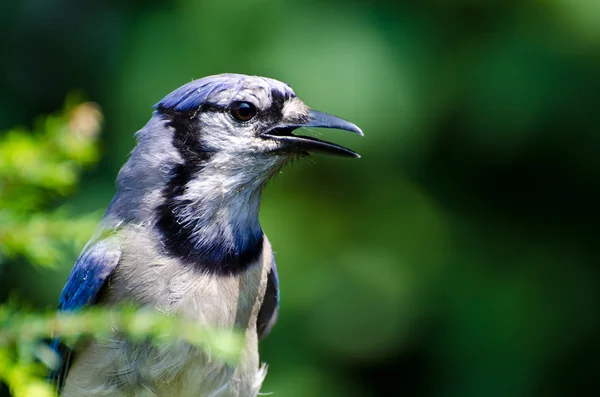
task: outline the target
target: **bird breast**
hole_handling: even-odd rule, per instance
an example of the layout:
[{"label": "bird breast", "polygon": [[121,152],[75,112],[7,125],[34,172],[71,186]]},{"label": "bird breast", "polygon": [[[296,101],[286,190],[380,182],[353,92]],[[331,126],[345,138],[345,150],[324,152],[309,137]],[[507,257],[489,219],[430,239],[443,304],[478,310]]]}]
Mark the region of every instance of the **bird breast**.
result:
[{"label": "bird breast", "polygon": [[[265,368],[259,366],[256,320],[265,294],[268,274],[271,268],[271,247],[266,237],[262,254],[244,273],[229,276],[198,274],[198,270],[158,251],[151,241],[158,241],[152,230],[131,227],[122,229],[119,238],[122,243],[121,260],[102,297],[103,301],[109,305],[133,299],[136,303],[170,315],[182,315],[202,326],[229,329],[237,328],[243,332],[245,340],[241,361],[234,367],[228,366],[208,352],[180,341],[165,344],[129,342],[123,335],[115,334],[110,338],[92,341],[79,353],[69,373],[63,396],[153,396],[208,396],[219,397],[256,396],[266,373]],[[87,384],[75,384],[68,379],[82,379]],[[89,373],[95,373],[98,377],[90,377]]]}]

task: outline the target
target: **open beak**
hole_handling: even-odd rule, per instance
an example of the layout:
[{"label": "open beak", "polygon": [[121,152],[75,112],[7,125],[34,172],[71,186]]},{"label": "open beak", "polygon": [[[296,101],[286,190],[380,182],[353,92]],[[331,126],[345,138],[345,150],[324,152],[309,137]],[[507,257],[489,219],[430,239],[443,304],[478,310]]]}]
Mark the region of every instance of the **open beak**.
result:
[{"label": "open beak", "polygon": [[284,151],[301,152],[313,152],[339,156],[360,158],[360,155],[351,150],[339,145],[312,137],[300,135],[295,135],[291,132],[299,128],[305,127],[326,128],[344,130],[356,133],[363,136],[361,129],[354,124],[335,116],[313,110],[309,110],[309,120],[303,123],[293,124],[285,123],[278,125],[262,134],[262,138],[272,139],[280,142],[280,150]]}]

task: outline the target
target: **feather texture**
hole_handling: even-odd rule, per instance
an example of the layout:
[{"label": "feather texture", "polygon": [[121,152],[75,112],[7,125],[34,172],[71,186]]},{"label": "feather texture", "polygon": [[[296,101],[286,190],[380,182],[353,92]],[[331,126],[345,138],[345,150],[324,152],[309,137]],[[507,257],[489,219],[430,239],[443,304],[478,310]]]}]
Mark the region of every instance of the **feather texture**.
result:
[{"label": "feather texture", "polygon": [[[61,294],[58,307],[59,311],[70,311],[79,309],[96,301],[101,290],[119,263],[121,252],[114,237],[108,237],[101,240],[89,243],[84,249],[75,264],[73,269]],[[59,337],[51,341],[50,347],[61,357],[61,365],[53,371],[50,377],[52,382],[58,390],[61,390],[73,359],[73,351],[62,344]]]},{"label": "feather texture", "polygon": [[[208,351],[180,341],[162,344],[130,339],[117,331],[106,337],[87,340],[77,347],[75,356],[67,353],[59,381],[63,397],[130,397],[153,396],[256,397],[267,370],[259,361],[258,341],[268,335],[277,318],[280,298],[277,270],[269,241],[263,233],[258,217],[263,190],[270,179],[292,160],[308,153],[289,143],[294,140],[322,148],[324,141],[291,135],[290,126],[309,122],[311,112],[287,84],[268,78],[235,74],[223,74],[195,80],[177,89],[158,102],[148,123],[135,134],[137,144],[117,177],[117,191],[100,226],[99,233],[84,249],[69,277],[59,302],[59,310],[75,310],[90,304],[115,305],[125,301],[172,316],[182,316],[204,327],[243,331],[245,341],[240,362],[231,367]],[[235,102],[246,102],[256,111],[250,120],[242,120],[231,111]],[[339,120],[330,115],[325,127],[340,126]]]},{"label": "feather texture", "polygon": [[280,94],[285,97],[295,96],[291,88],[287,85],[279,81],[262,77],[253,77],[237,74],[219,74],[198,79],[186,84],[169,94],[153,107],[156,109],[167,109],[179,112],[187,112],[196,110],[206,103],[221,104],[224,96],[230,99],[245,90],[253,93],[258,96],[260,89],[276,90]]}]

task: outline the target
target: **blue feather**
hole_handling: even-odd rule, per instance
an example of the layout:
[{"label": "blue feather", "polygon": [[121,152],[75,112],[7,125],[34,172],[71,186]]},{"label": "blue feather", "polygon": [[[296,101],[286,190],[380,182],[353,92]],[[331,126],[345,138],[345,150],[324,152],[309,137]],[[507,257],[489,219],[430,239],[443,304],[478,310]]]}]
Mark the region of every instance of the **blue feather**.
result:
[{"label": "blue feather", "polygon": [[274,286],[276,291],[277,307],[279,310],[280,306],[280,299],[281,301],[280,292],[278,278],[278,274],[274,257],[273,255],[272,263],[272,267],[270,275],[271,275]]},{"label": "blue feather", "polygon": [[211,94],[226,90],[231,90],[236,88],[243,83],[241,76],[233,74],[224,74],[220,75],[210,76],[196,80],[182,86],[169,94],[153,107],[156,109],[161,108],[184,112],[194,110],[199,108],[206,103],[208,98]]},{"label": "blue feather", "polygon": [[[192,111],[198,109],[203,105],[207,103],[212,95],[222,91],[229,90],[233,91],[241,89],[248,81],[248,76],[237,74],[222,74],[205,77],[195,80],[182,86],[169,94],[154,106],[155,109],[165,109],[183,112]],[[286,84],[275,80],[259,78],[265,80],[269,80],[269,85],[281,93],[283,97],[294,95],[292,89]]]},{"label": "blue feather", "polygon": [[[100,291],[119,263],[121,252],[113,240],[109,238],[94,243],[90,246],[85,247],[75,264],[60,297],[58,307],[59,311],[70,311],[79,309],[84,306],[95,302]],[[62,362],[59,368],[56,368],[50,376],[51,380],[60,390],[68,372],[73,353],[61,343],[61,338],[56,338],[51,341],[50,347],[60,356]]]},{"label": "blue feather", "polygon": [[278,280],[278,275],[274,256],[272,256],[272,268],[268,274],[266,291],[261,308],[257,317],[257,328],[258,336],[260,340],[264,339],[270,332],[277,320],[280,304],[280,292]]},{"label": "blue feather", "polygon": [[112,274],[118,263],[120,258],[120,251],[111,240],[101,240],[90,247],[85,249],[77,260],[64,288],[59,301],[58,309],[67,311],[77,309],[83,306],[94,302],[100,290],[110,275]]}]

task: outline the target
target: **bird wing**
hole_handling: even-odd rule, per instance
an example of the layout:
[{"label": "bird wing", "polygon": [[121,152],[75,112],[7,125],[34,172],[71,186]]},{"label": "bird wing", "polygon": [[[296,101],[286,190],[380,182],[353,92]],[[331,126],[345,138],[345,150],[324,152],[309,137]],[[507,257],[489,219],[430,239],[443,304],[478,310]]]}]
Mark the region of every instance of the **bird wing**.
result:
[{"label": "bird wing", "polygon": [[[84,306],[95,302],[100,291],[119,263],[121,250],[113,237],[103,239],[90,242],[84,249],[75,263],[60,297],[58,307],[58,311],[70,311],[79,309]],[[57,389],[61,390],[73,357],[73,352],[62,343],[59,337],[51,341],[51,347],[61,358],[60,367],[54,370],[50,377]]]},{"label": "bird wing", "polygon": [[115,269],[120,259],[121,251],[116,243],[114,238],[109,238],[93,243],[85,248],[77,260],[72,270],[59,300],[58,309],[64,311],[75,310],[87,304],[94,303],[102,287]]},{"label": "bird wing", "polygon": [[278,315],[280,300],[278,277],[275,260],[273,256],[272,261],[272,267],[268,274],[266,290],[262,305],[257,318],[257,329],[259,340],[266,338],[270,332],[277,319]]}]

